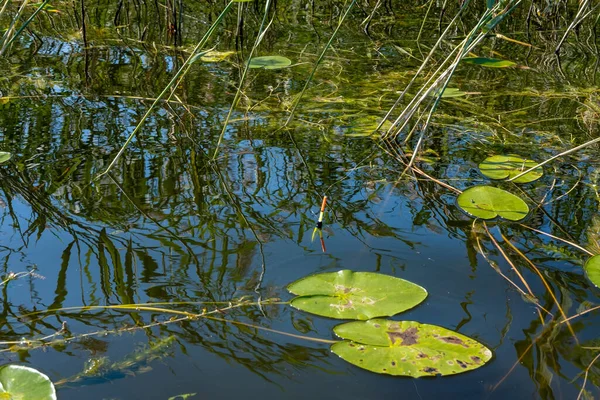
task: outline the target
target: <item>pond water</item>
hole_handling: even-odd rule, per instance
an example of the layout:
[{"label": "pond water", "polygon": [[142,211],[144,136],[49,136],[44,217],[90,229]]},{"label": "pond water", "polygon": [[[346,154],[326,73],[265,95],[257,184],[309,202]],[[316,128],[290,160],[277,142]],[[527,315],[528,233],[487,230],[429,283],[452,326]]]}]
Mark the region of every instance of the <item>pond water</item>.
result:
[{"label": "pond water", "polygon": [[[518,399],[574,399],[581,393],[591,398],[599,396],[600,368],[590,364],[598,352],[599,312],[592,311],[565,324],[560,321],[600,304],[600,293],[581,269],[588,255],[576,247],[532,230],[545,232],[599,253],[598,185],[600,166],[597,146],[590,146],[546,165],[542,179],[526,185],[496,184],[526,199],[532,211],[522,223],[492,222],[487,225],[498,245],[456,205],[456,193],[420,175],[405,174],[400,151],[411,152],[419,136],[383,143],[371,134],[413,76],[457,10],[443,10],[434,2],[363,2],[356,5],[342,25],[298,106],[291,125],[282,129],[297,96],[350,1],[277,1],[271,11],[272,21],[255,55],[282,55],[292,60],[292,67],[276,70],[250,70],[242,86],[242,94],[221,141],[221,132],[264,13],[264,1],[234,4],[207,45],[220,53],[195,63],[167,102],[161,101],[109,173],[99,177],[224,6],[226,2],[140,2],[128,0],[85,4],[86,38],[80,33],[82,5],[59,0],[43,13],[0,60],[4,73],[0,81],[0,150],[14,154],[0,169],[2,274],[21,274],[2,286],[2,347],[4,360],[37,368],[56,382],[59,399],[230,399],[239,397],[360,399],[403,398]],[[584,22],[562,47],[560,65],[552,52],[578,8],[541,8],[526,1],[497,30],[505,36],[488,35],[472,55],[513,60],[511,69],[460,64],[450,84],[467,95],[444,98],[432,119],[414,166],[457,189],[491,182],[479,173],[477,165],[489,155],[511,153],[541,161],[596,137],[600,118],[597,35],[592,21]],[[439,325],[470,336],[493,350],[493,359],[482,368],[455,376],[414,379],[374,374],[346,363],[315,339],[334,340],[335,321],[291,308],[286,285],[307,275],[344,269],[384,273],[420,284],[430,293],[421,305],[393,318]],[[486,9],[483,1],[468,8],[431,62],[441,62]],[[544,312],[497,272],[526,288],[500,250],[521,273]],[[313,231],[324,195],[328,196],[322,240]],[[180,312],[214,312],[217,319],[187,318]],[[117,305],[161,303],[118,310]]]}]

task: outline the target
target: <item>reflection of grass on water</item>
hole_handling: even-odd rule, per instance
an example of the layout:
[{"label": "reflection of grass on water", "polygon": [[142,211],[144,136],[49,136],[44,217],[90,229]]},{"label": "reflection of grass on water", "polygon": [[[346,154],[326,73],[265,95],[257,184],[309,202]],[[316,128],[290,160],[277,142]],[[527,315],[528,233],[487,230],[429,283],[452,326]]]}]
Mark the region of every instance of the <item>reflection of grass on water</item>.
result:
[{"label": "reflection of grass on water", "polygon": [[[245,298],[225,302],[181,302],[130,304],[105,306],[70,307],[31,313],[20,316],[20,320],[32,324],[43,323],[47,316],[59,315],[63,318],[78,318],[84,320],[95,317],[86,313],[99,310],[140,315],[147,313],[154,315],[150,324],[141,322],[136,325],[78,334],[70,331],[66,322],[53,334],[38,338],[24,339],[12,342],[0,342],[0,346],[8,346],[0,352],[26,352],[31,350],[52,347],[59,349],[69,344],[74,345],[81,344],[86,347],[91,338],[143,331],[154,337],[153,329],[158,329],[160,333],[159,339],[150,339],[148,344],[117,361],[111,362],[107,356],[95,356],[88,359],[82,371],[76,375],[57,381],[56,385],[80,385],[103,382],[149,371],[151,362],[166,356],[173,344],[177,342],[185,348],[186,343],[199,343],[208,350],[228,359],[232,357],[252,371],[271,381],[265,374],[271,372],[281,373],[275,364],[284,361],[303,365],[311,357],[327,358],[329,352],[324,349],[315,349],[309,353],[305,346],[281,345],[267,338],[262,338],[255,332],[260,331],[268,332],[315,343],[331,344],[335,341],[280,331],[252,323],[242,322],[235,316],[226,317],[236,310],[248,310],[289,304],[275,299],[268,299],[257,301]],[[239,357],[229,351],[229,345],[236,347],[238,341],[245,344],[244,354]],[[177,309],[181,307],[202,308],[200,313]],[[253,354],[256,359],[248,358],[246,354]],[[231,330],[228,326],[238,327],[237,331]],[[167,328],[177,325],[180,329]]]}]

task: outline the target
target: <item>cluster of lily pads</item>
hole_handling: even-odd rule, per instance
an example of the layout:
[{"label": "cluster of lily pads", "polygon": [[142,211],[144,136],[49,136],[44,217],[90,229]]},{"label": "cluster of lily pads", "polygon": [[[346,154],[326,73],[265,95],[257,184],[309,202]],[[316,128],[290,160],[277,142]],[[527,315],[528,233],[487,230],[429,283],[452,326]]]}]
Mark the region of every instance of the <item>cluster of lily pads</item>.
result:
[{"label": "cluster of lily pads", "polygon": [[[505,190],[491,186],[481,185],[468,188],[458,196],[457,202],[460,208],[473,217],[484,219],[491,219],[499,217],[512,221],[518,221],[526,217],[529,212],[529,206],[520,198]],[[537,162],[515,155],[496,155],[486,158],[479,166],[480,173],[493,180],[508,180],[517,177],[513,182],[518,183],[528,183],[539,179],[543,174],[543,167],[538,167],[523,175],[518,176],[523,172],[536,166]]]},{"label": "cluster of lily pads", "polygon": [[[529,212],[529,207],[522,199],[505,190],[490,186],[475,186],[467,189],[458,196],[457,202],[461,209],[473,217],[484,219],[492,219],[498,217],[513,221],[518,221],[526,217]],[[493,180],[511,180],[516,183],[528,183],[536,180],[543,176],[542,167],[538,167],[527,173],[519,176],[523,172],[536,166],[537,162],[515,155],[496,155],[486,158],[479,166],[480,173]],[[600,287],[600,255],[594,255],[584,265],[584,270],[588,278],[595,286]]]},{"label": "cluster of lily pads", "polygon": [[331,351],[347,362],[375,373],[412,377],[453,375],[481,367],[491,359],[492,351],[473,339],[443,327],[411,321],[400,321],[379,318],[392,316],[412,308],[424,301],[428,292],[421,286],[399,278],[377,273],[342,270],[337,272],[316,274],[299,280],[289,285],[288,290],[297,296],[290,302],[294,308],[325,317],[357,320],[336,326],[332,331],[342,339],[331,346]]}]

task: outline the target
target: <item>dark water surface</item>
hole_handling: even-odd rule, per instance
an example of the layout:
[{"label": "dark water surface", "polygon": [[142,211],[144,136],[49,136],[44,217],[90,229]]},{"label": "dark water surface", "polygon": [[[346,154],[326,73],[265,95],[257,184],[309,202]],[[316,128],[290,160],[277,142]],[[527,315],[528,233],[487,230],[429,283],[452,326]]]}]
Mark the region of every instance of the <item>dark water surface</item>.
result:
[{"label": "dark water surface", "polygon": [[[279,398],[308,399],[456,398],[461,399],[574,399],[582,389],[584,372],[597,353],[600,318],[596,311],[572,320],[573,337],[554,300],[534,269],[513,251],[508,254],[544,307],[552,313],[541,321],[536,306],[513,288],[482,256],[477,243],[502,272],[523,286],[497,248],[455,205],[456,195],[431,181],[401,175],[403,168],[390,149],[369,135],[414,74],[438,36],[439,8],[435,3],[417,41],[428,3],[383,2],[365,32],[363,22],[376,5],[364,2],[351,12],[323,61],[288,130],[279,130],[346,4],[342,2],[279,1],[258,55],[280,54],[291,59],[294,67],[281,70],[251,70],[215,161],[210,162],[240,77],[240,67],[252,47],[263,11],[263,1],[234,7],[208,45],[221,52],[235,52],[223,61],[197,62],[168,103],[162,102],[110,173],[92,183],[92,179],[103,171],[225,3],[189,2],[174,18],[162,2],[86,2],[87,48],[80,33],[81,9],[66,1],[53,4],[61,13],[43,13],[33,28],[39,39],[27,33],[0,62],[4,73],[0,80],[0,150],[13,152],[12,161],[0,167],[2,273],[36,271],[1,286],[3,342],[4,360],[37,367],[57,383],[60,399],[162,399],[196,393],[189,399]],[[417,167],[460,189],[486,182],[476,167],[489,154],[517,153],[540,161],[596,137],[600,112],[595,31],[586,25],[564,48],[561,69],[552,54],[557,19],[563,32],[577,9],[558,17],[539,11],[529,33],[521,26],[530,7],[524,5],[499,31],[532,47],[490,36],[478,49],[478,55],[513,60],[518,67],[503,70],[461,65],[451,84],[470,94],[443,100],[428,132]],[[286,285],[309,274],[343,269],[378,272],[410,280],[428,289],[426,302],[395,318],[445,326],[478,340],[494,351],[494,358],[483,368],[457,376],[414,379],[377,375],[352,366],[331,353],[327,344],[214,320],[169,321],[180,316],[156,310],[75,309],[71,307],[167,302],[159,307],[196,313],[230,307],[216,316],[296,335],[332,340],[335,321],[298,311],[285,304],[235,307],[243,300],[290,299]],[[520,187],[533,211],[523,224],[564,238],[597,253],[600,228],[597,185],[600,176],[598,147],[591,147],[547,165],[542,180]],[[512,222],[488,225],[497,241],[509,240],[536,265],[568,317],[600,304],[600,292],[582,273],[587,254]],[[483,1],[467,13],[442,49],[440,60],[482,11]],[[329,197],[324,234],[325,252],[311,236],[323,194]],[[600,369],[590,368],[586,390],[597,398]],[[23,314],[57,308],[68,309],[42,317]],[[69,333],[47,337],[60,331],[65,321]],[[179,34],[169,34],[169,24],[177,25]],[[30,340],[46,337],[44,347]],[[402,148],[409,152],[415,139]]]}]

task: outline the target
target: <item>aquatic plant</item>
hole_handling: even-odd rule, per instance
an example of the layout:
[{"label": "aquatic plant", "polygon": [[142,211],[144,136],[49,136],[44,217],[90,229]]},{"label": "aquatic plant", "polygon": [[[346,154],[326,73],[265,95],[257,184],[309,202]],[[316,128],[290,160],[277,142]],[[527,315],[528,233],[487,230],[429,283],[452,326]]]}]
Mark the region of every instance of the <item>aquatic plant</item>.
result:
[{"label": "aquatic plant", "polygon": [[[537,167],[537,163],[532,160],[528,160],[516,155],[510,155],[506,156],[502,155],[489,156],[479,164],[479,169],[482,174],[491,179],[499,180],[508,179],[516,183],[527,183],[532,182],[542,177],[543,173],[543,169],[541,167]],[[534,170],[524,175],[520,174],[526,169],[531,169],[529,168],[536,167]],[[521,175],[518,179],[517,175]]]},{"label": "aquatic plant", "polygon": [[10,364],[0,365],[0,396],[5,399],[12,400],[28,399],[45,400],[56,400],[57,398],[54,386],[50,379],[44,374],[33,368],[20,365]]},{"label": "aquatic plant", "polygon": [[[414,4],[313,2],[305,9],[296,2],[247,2],[243,4],[171,1],[166,4],[124,1],[84,10],[83,1],[58,13],[31,3],[25,9],[8,1],[1,3],[23,20],[36,11],[36,19],[7,46],[0,100],[3,147],[14,155],[0,169],[6,231],[15,232],[3,252],[5,283],[17,276],[9,273],[38,244],[61,244],[56,270],[45,264],[50,291],[37,292],[35,279],[27,281],[33,305],[20,305],[10,284],[4,286],[4,350],[25,357],[30,350],[51,348],[61,355],[86,352],[80,381],[111,379],[147,371],[153,356],[134,353],[114,362],[95,351],[127,332],[144,333],[150,346],[160,337],[179,336],[182,353],[194,345],[269,379],[293,368],[331,368],[327,348],[296,345],[296,340],[332,345],[360,365],[356,348],[314,333],[323,325],[295,309],[276,314],[287,303],[266,299],[283,286],[267,264],[279,247],[300,249],[312,268],[326,269],[354,260],[355,251],[364,250],[375,260],[373,270],[416,270],[415,253],[436,259],[437,240],[459,239],[471,268],[453,270],[452,279],[477,279],[482,261],[498,274],[498,287],[506,288],[506,315],[497,332],[478,333],[478,341],[497,344],[516,361],[490,390],[496,390],[521,369],[540,394],[552,396],[571,370],[577,374],[561,391],[575,389],[583,396],[598,379],[596,345],[582,340],[593,325],[576,319],[596,312],[597,199],[597,166],[592,153],[599,119],[594,64],[598,6],[590,2],[489,1],[483,2],[418,2]],[[386,355],[368,366],[377,373],[396,365],[403,374],[439,374],[442,369],[423,362],[419,369],[398,366],[408,348],[430,354],[411,343],[415,328],[428,343],[427,330],[446,329],[425,324],[382,320],[380,326],[395,333],[376,342],[355,340]],[[369,285],[334,287],[290,301],[292,306],[314,306],[316,297],[345,307],[363,299],[354,294]],[[480,319],[481,289],[477,285],[451,297],[465,314],[449,325],[458,331]],[[330,195],[330,232],[312,229],[322,196]],[[266,53],[293,68],[248,70]],[[447,361],[470,368],[486,357],[466,353]],[[194,48],[215,18],[222,18],[204,47]],[[290,316],[290,331],[273,330],[275,315]],[[74,297],[73,281],[81,282],[82,308],[62,308],[80,301]],[[340,235],[359,244],[339,252]],[[272,332],[291,338],[294,345],[271,339]],[[247,305],[233,297],[240,293],[255,295]],[[487,321],[500,315],[493,298]],[[321,246],[308,240],[311,230],[320,236]],[[361,310],[355,317],[373,317],[372,310]],[[41,296],[48,313],[35,313],[38,308]],[[111,170],[99,180],[90,183],[97,172]],[[109,336],[102,346],[88,339]],[[205,303],[172,301],[200,297]],[[72,333],[62,321],[73,321]],[[223,5],[232,9],[222,17]]]},{"label": "aquatic plant", "polygon": [[457,198],[457,202],[460,207],[469,214],[475,217],[485,219],[492,219],[498,216],[513,221],[517,221],[525,218],[529,212],[529,208],[523,200],[507,191],[489,186],[475,186],[469,188],[461,193]]},{"label": "aquatic plant", "polygon": [[373,319],[363,322],[351,322],[339,325],[334,328],[335,334],[345,340],[332,345],[332,351],[348,362],[373,372],[401,376],[419,377],[426,376],[444,376],[462,373],[481,367],[491,359],[493,353],[479,342],[453,331],[438,326],[409,321],[397,321],[378,319]]},{"label": "aquatic plant", "polygon": [[288,290],[292,293],[298,295],[290,303],[293,307],[315,314],[332,318],[343,319],[355,319],[364,320],[384,316],[391,316],[414,307],[419,304],[427,297],[426,289],[402,279],[380,274],[365,272],[356,272],[345,270],[336,272],[312,275],[289,285]]},{"label": "aquatic plant", "polygon": [[[41,2],[36,4],[34,10],[25,21],[21,22],[25,15],[28,3],[27,1],[23,2],[19,5],[17,10],[12,17],[8,26],[4,29],[4,33],[0,39],[0,56],[4,56],[11,46],[19,37],[22,33],[32,22],[40,12],[48,6],[50,0],[44,0]],[[0,20],[5,18],[5,15],[9,13],[10,0],[5,0],[0,8]]]}]

